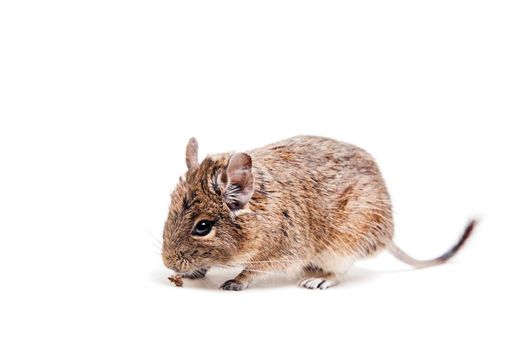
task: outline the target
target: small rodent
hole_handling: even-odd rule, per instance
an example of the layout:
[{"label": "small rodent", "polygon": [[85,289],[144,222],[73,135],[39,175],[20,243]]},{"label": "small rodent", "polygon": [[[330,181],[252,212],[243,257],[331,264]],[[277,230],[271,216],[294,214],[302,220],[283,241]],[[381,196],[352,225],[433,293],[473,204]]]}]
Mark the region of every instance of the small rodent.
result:
[{"label": "small rodent", "polygon": [[196,139],[190,139],[186,149],[187,172],[180,180],[171,196],[171,203],[163,235],[162,259],[165,265],[186,278],[203,278],[210,267],[244,267],[234,279],[226,281],[220,288],[227,290],[243,290],[258,278],[276,271],[303,274],[299,285],[311,289],[324,289],[334,286],[355,260],[376,254],[384,248],[405,263],[419,268],[443,263],[455,255],[469,237],[476,223],[472,220],[465,229],[461,238],[448,252],[433,260],[416,260],[405,253],[392,242],[393,228],[391,201],[383,179],[373,158],[365,151],[355,146],[327,138],[310,136],[299,136],[243,153],[226,153],[208,156],[202,162],[198,163],[198,145]]}]

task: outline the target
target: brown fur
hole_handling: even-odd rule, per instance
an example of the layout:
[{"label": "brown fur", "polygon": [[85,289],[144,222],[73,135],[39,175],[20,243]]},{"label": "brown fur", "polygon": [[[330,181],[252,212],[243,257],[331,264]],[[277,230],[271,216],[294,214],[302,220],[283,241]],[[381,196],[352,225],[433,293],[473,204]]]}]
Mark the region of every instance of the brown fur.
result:
[{"label": "brown fur", "polygon": [[[325,288],[336,283],[335,275],[345,271],[353,260],[375,254],[386,246],[391,247],[393,234],[392,213],[389,195],[377,165],[370,155],[358,147],[326,138],[309,136],[299,136],[244,153],[209,155],[199,165],[197,158],[197,141],[191,138],[186,151],[187,173],[174,190],[163,237],[163,259],[166,266],[189,276],[194,276],[196,270],[206,273],[209,266],[243,266],[244,270],[233,280],[226,282],[221,288],[232,290],[244,289],[259,276],[275,271],[296,272],[300,271],[317,272],[317,277],[304,280],[300,284],[308,288]],[[190,234],[199,220],[210,220],[216,223],[208,240]]]}]

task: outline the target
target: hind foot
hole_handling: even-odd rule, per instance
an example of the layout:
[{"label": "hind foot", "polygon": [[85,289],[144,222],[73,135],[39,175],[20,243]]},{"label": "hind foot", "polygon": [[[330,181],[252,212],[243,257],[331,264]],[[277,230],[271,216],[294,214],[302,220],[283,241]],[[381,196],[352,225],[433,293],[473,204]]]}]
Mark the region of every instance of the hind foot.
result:
[{"label": "hind foot", "polygon": [[310,289],[319,289],[323,290],[336,285],[338,283],[336,278],[334,274],[330,273],[321,276],[313,277],[306,278],[301,280],[298,285],[305,288]]}]

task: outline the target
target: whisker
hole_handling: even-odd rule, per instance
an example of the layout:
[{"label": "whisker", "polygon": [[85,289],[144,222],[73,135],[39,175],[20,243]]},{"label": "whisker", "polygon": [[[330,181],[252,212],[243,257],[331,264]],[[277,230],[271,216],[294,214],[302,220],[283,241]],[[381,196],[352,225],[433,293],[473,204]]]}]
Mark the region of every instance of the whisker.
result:
[{"label": "whisker", "polygon": [[276,263],[287,262],[306,262],[309,260],[299,259],[281,259],[277,260],[253,260],[242,262],[235,262],[238,264],[242,264],[261,263],[271,263],[278,262]]},{"label": "whisker", "polygon": [[267,270],[261,270],[249,269],[245,269],[245,271],[247,271],[261,273],[269,275],[273,275],[286,276],[286,273],[282,272]]},{"label": "whisker", "polygon": [[162,242],[154,235],[146,228],[143,229],[150,235],[150,236],[154,238],[157,243],[162,246]]}]

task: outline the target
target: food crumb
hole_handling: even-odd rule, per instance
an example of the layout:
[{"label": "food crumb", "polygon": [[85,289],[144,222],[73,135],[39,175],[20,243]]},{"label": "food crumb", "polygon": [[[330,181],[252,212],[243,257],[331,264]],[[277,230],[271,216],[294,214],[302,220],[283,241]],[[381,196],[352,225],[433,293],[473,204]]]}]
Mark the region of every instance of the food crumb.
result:
[{"label": "food crumb", "polygon": [[175,275],[173,275],[169,277],[168,276],[168,280],[173,283],[178,287],[182,287],[183,285],[183,280],[181,275],[177,274]]}]

